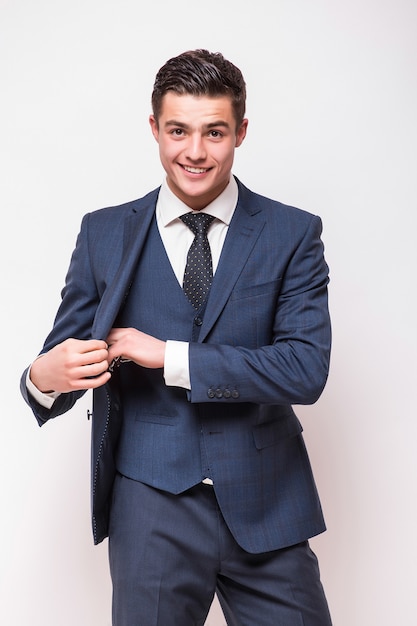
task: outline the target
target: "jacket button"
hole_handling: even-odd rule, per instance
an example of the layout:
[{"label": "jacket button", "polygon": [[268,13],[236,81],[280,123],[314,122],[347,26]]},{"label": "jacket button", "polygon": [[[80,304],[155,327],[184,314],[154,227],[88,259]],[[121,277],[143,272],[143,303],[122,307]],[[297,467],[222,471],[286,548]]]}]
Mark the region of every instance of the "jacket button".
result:
[{"label": "jacket button", "polygon": [[215,391],[211,388],[209,388],[207,392],[208,397],[210,398],[214,398],[216,394],[215,395]]},{"label": "jacket button", "polygon": [[217,398],[221,398],[223,397],[223,393],[221,389],[219,388],[217,388],[215,394]]},{"label": "jacket button", "polygon": [[194,322],[196,326],[201,326],[203,323],[203,319],[200,317],[196,317],[195,319],[194,317]]},{"label": "jacket button", "polygon": [[225,389],[223,393],[223,397],[227,399],[231,397],[231,391],[229,389]]},{"label": "jacket button", "polygon": [[240,395],[238,391],[237,390],[233,390],[232,393],[232,398],[235,399],[239,398],[239,394]]}]

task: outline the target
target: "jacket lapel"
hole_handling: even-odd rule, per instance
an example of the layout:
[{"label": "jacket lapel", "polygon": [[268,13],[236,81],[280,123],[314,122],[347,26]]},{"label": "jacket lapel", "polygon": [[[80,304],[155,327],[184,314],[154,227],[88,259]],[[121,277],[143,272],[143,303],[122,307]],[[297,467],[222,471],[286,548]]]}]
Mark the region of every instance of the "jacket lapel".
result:
[{"label": "jacket lapel", "polygon": [[[203,323],[198,340],[203,342],[221,313],[248,258],[265,224],[265,219],[254,195],[239,182],[239,200],[231,222],[211,288]],[[146,201],[126,219],[124,235],[124,251],[122,260],[114,278],[105,291],[96,312],[91,337],[105,340],[122,305],[128,295],[140,254],[155,212],[155,206],[159,188],[146,197]]]},{"label": "jacket lapel", "polygon": [[126,219],[124,233],[124,251],[120,265],[113,280],[107,287],[97,308],[92,331],[92,338],[106,339],[116,317],[128,294],[141,251],[151,223],[155,213],[155,207],[158,189],[147,196],[147,203],[137,209]]},{"label": "jacket lapel", "polygon": [[260,207],[256,204],[256,197],[252,196],[251,192],[239,183],[239,200],[231,222],[228,231],[219,262],[212,284],[199,337],[200,342],[204,341],[219,316],[229,297],[265,224],[265,218]]}]

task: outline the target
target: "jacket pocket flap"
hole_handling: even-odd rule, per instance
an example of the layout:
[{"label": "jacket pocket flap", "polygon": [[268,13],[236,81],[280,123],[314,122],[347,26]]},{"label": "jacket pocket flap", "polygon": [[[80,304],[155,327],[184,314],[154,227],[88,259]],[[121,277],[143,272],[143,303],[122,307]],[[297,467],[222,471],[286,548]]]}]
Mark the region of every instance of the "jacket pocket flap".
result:
[{"label": "jacket pocket flap", "polygon": [[253,428],[253,433],[255,445],[257,449],[260,449],[278,444],[281,441],[301,434],[303,429],[300,422],[293,412],[290,415],[271,421],[266,422],[258,425]]}]

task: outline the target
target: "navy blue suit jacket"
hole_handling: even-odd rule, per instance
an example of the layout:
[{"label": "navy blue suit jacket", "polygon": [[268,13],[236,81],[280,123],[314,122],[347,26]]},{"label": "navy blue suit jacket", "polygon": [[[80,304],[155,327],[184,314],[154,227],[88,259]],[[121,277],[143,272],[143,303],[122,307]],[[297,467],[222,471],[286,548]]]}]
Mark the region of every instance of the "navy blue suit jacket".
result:
[{"label": "navy blue suit jacket", "polygon": [[[298,420],[291,405],[315,403],[322,391],[328,375],[331,335],[327,299],[328,269],[323,253],[320,218],[253,193],[238,181],[239,199],[224,245],[209,297],[198,340],[190,344],[189,358],[191,391],[182,395],[182,400],[198,406],[202,421],[206,417],[215,436],[208,439],[208,450],[217,498],[229,528],[244,549],[256,553],[291,545],[322,532],[325,528],[320,504]],[[127,296],[148,230],[154,216],[158,188],[141,199],[123,205],[94,212],[84,217],[70,265],[53,329],[45,342],[42,353],[69,337],[81,339],[106,338]],[[115,471],[115,451],[123,421],[116,372],[109,384],[93,391],[92,468],[92,508],[94,540],[97,544],[107,535],[109,502]],[[70,409],[83,392],[62,394],[49,410],[41,406],[27,393],[24,374],[20,386],[40,425]],[[163,463],[157,485],[178,493],[178,482],[163,473]],[[186,432],[172,440],[172,453],[187,442]]]}]

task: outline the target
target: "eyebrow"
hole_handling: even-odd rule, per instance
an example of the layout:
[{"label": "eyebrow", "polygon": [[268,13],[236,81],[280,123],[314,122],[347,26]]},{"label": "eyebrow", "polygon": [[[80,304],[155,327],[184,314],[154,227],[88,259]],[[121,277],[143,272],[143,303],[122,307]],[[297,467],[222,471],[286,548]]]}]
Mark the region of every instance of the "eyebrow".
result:
[{"label": "eyebrow", "polygon": [[[222,120],[218,120],[207,124],[202,128],[209,129],[216,128],[220,127],[229,128],[230,126],[226,121]],[[179,128],[188,129],[191,127],[187,124],[173,119],[174,120],[167,120],[165,123],[165,127],[174,126]]]}]

